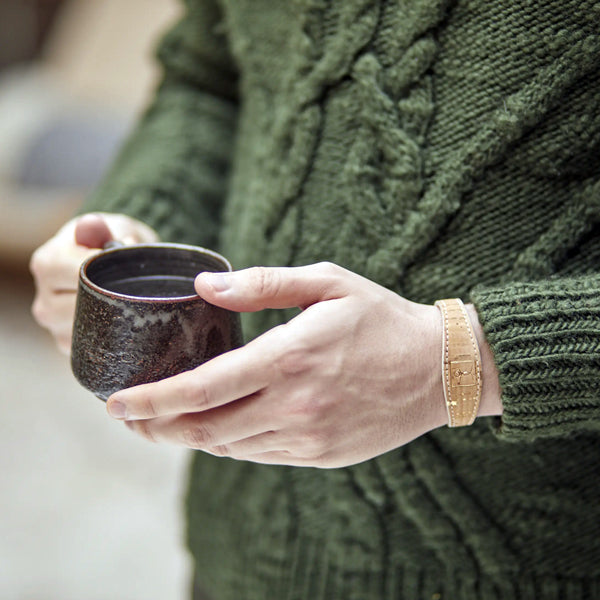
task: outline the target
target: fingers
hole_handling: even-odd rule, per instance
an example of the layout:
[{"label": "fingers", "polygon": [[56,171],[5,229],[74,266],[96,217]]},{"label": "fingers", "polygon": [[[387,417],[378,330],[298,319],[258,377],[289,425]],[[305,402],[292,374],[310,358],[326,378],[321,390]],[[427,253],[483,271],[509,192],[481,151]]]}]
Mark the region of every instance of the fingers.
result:
[{"label": "fingers", "polygon": [[[256,457],[260,458],[254,462],[271,462],[275,464],[285,464],[281,461],[281,455],[286,457],[285,465],[290,463],[291,453],[284,449],[285,441],[282,435],[274,431],[266,431],[230,442],[222,441],[215,433],[211,432],[208,425],[203,422],[204,419],[196,415],[186,415],[178,417],[165,417],[140,421],[125,421],[128,428],[148,440],[155,443],[171,443],[206,452],[215,456],[234,458],[240,460],[252,460]],[[299,465],[305,459],[298,457]]]},{"label": "fingers", "polygon": [[30,269],[33,275],[38,290],[52,292],[57,290],[61,291],[68,290],[73,291],[77,290],[79,268],[82,262],[97,251],[75,246],[63,248],[49,245],[38,249],[32,256],[30,263]]},{"label": "fingers", "polygon": [[76,244],[90,248],[102,248],[105,244],[114,238],[105,220],[100,215],[94,214],[83,215],[76,223],[75,230],[75,240]]},{"label": "fingers", "polygon": [[278,268],[256,267],[230,273],[200,273],[196,279],[195,286],[198,294],[213,304],[239,312],[255,311],[267,308],[277,308],[306,307],[318,302],[346,296],[354,284],[354,275],[338,266],[328,263],[291,268]]},{"label": "fingers", "polygon": [[48,294],[43,297],[38,294],[32,306],[32,313],[36,321],[43,327],[49,330],[54,338],[59,349],[65,354],[70,354],[73,323],[73,315],[75,310],[76,298],[75,290]]},{"label": "fingers", "polygon": [[76,298],[76,291],[66,291],[49,294],[43,298],[37,297],[32,306],[32,311],[35,318],[39,324],[54,332],[59,332],[65,329],[65,325],[72,322],[71,316],[75,308]]},{"label": "fingers", "polygon": [[[234,408],[225,407],[200,414],[132,421],[126,421],[126,425],[137,434],[154,443],[169,443],[203,451],[216,456],[269,464],[281,464],[303,466],[314,465],[322,458],[303,450],[302,443],[295,442],[293,436],[283,431],[269,429],[263,421],[251,418],[259,414],[254,406],[256,398],[252,397],[236,402]],[[235,414],[237,410],[250,418],[245,420]]]},{"label": "fingers", "polygon": [[98,213],[102,218],[106,219],[107,223],[110,227],[113,239],[118,240],[126,245],[141,243],[152,243],[159,242],[160,238],[157,232],[142,222],[125,215],[112,214],[108,213]]},{"label": "fingers", "polygon": [[260,411],[261,400],[254,395],[228,405],[200,413],[185,414],[174,417],[161,417],[153,419],[127,421],[131,429],[156,442],[169,442],[195,449],[199,449],[224,454],[229,444],[241,444],[240,440],[253,439],[270,430],[274,423],[269,421],[269,416]]},{"label": "fingers", "polygon": [[268,384],[269,370],[264,368],[270,356],[270,349],[257,350],[258,339],[247,345],[219,356],[192,370],[158,382],[138,386],[117,392],[110,397],[107,403],[108,413],[115,418],[134,420],[209,410],[258,392]]},{"label": "fingers", "polygon": [[158,241],[158,234],[148,226],[141,222],[124,215],[108,213],[94,213],[70,220],[49,240],[34,252],[30,261],[30,269],[35,283],[36,293],[32,309],[33,315],[40,324],[50,330],[60,350],[66,353],[70,351],[72,324],[75,307],[75,293],[77,289],[79,269],[83,261],[100,250],[108,240],[117,239],[126,244]]},{"label": "fingers", "polygon": [[141,243],[154,243],[160,240],[158,233],[142,222],[122,214],[104,213],[90,213],[78,218],[74,224],[74,241],[79,245],[91,248],[102,248],[108,241],[117,240],[126,245]]},{"label": "fingers", "polygon": [[321,465],[316,465],[314,460],[307,458],[298,457],[287,451],[283,450],[273,450],[249,455],[244,458],[248,461],[261,464],[293,466],[298,467],[315,467]]},{"label": "fingers", "polygon": [[40,248],[33,256],[30,263],[30,268],[34,278],[36,289],[35,297],[31,309],[33,317],[43,327],[49,330],[61,352],[68,355],[70,353],[73,317],[75,311],[79,264],[94,251],[75,247],[62,251],[50,243],[45,247]]}]

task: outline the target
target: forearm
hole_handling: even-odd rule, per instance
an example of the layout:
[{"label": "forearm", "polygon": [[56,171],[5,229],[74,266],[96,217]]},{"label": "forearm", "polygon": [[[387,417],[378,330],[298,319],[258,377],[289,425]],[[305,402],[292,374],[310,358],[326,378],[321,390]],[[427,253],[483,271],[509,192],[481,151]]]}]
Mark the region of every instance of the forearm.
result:
[{"label": "forearm", "polygon": [[188,0],[186,15],[164,38],[157,52],[164,71],[163,81],[153,102],[134,131],[102,184],[83,206],[82,212],[97,211],[124,213],[143,221],[158,231],[162,239],[215,246],[222,202],[226,192],[229,167],[236,124],[237,75],[224,33],[219,32],[218,24],[222,17],[219,6],[212,0]]},{"label": "forearm", "polygon": [[498,371],[494,361],[494,357],[490,346],[485,337],[485,335],[476,310],[473,304],[467,304],[465,306],[477,340],[481,357],[482,373],[482,393],[477,417],[492,416],[498,416],[502,414],[503,410]]},{"label": "forearm", "polygon": [[226,191],[228,170],[235,124],[235,109],[229,102],[218,100],[182,86],[174,87],[170,85],[162,89],[151,108],[141,121],[122,151],[104,181],[83,205],[81,212],[100,211],[126,214],[144,222],[157,231],[164,240],[215,246],[222,202]]}]

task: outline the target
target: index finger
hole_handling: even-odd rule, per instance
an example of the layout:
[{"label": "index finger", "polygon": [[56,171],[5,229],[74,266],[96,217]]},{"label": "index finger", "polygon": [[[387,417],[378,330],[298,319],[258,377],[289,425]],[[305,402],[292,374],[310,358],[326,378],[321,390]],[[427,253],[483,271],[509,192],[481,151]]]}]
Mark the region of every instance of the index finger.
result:
[{"label": "index finger", "polygon": [[79,270],[84,260],[98,251],[80,247],[74,244],[62,246],[55,241],[50,241],[36,250],[32,255],[29,266],[37,286],[54,291],[77,291]]},{"label": "index finger", "polygon": [[247,345],[218,356],[194,369],[154,383],[144,384],[114,393],[107,401],[107,410],[111,416],[118,419],[135,420],[186,413],[205,411],[226,404],[264,389],[269,384],[269,351],[258,338]]}]

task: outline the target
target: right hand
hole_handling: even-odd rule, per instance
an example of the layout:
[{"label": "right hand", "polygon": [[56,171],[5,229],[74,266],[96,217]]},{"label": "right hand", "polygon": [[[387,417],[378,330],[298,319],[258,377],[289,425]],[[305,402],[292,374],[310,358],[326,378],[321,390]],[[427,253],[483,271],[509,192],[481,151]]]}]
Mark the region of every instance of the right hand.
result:
[{"label": "right hand", "polygon": [[59,349],[66,354],[70,353],[72,331],[80,264],[88,257],[100,251],[108,241],[117,240],[126,245],[138,243],[151,243],[159,241],[159,236],[155,231],[143,223],[125,215],[109,213],[90,213],[69,221],[50,239],[33,253],[30,263],[30,267],[36,286],[36,292],[32,308],[33,315],[37,322],[51,332]]}]

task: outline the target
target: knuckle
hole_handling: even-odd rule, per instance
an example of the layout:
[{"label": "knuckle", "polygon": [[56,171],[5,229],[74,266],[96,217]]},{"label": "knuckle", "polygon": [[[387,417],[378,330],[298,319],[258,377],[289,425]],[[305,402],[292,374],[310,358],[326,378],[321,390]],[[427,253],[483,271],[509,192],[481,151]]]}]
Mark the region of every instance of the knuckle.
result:
[{"label": "knuckle", "polygon": [[308,371],[310,367],[311,355],[305,347],[287,347],[275,360],[275,365],[278,372],[283,376],[296,375]]},{"label": "knuckle", "polygon": [[48,313],[45,305],[41,298],[38,296],[34,301],[31,307],[31,312],[35,320],[40,324],[45,326],[48,320]]},{"label": "knuckle", "polygon": [[280,287],[280,279],[275,270],[264,267],[259,266],[250,268],[250,273],[254,287],[259,296],[276,296]]},{"label": "knuckle", "polygon": [[302,434],[299,441],[299,452],[302,458],[314,460],[322,457],[328,449],[328,437],[323,431],[313,430]]},{"label": "knuckle", "polygon": [[195,449],[211,449],[220,446],[214,446],[213,437],[207,426],[204,424],[198,424],[186,428],[183,432],[184,443],[189,447]]},{"label": "knuckle", "polygon": [[327,261],[323,261],[316,264],[315,267],[325,275],[334,276],[338,276],[342,272],[342,268],[335,264],[331,262]]},{"label": "knuckle", "polygon": [[345,269],[334,263],[325,261],[316,264],[315,267],[319,276],[328,281],[330,285],[334,282],[340,284],[346,281],[348,273]]},{"label": "knuckle", "polygon": [[138,409],[140,414],[148,418],[155,418],[158,414],[157,408],[155,403],[151,396],[145,394],[141,396],[139,405]]},{"label": "knuckle", "polygon": [[38,296],[34,301],[31,308],[31,312],[37,323],[43,327],[52,331],[56,326],[57,317],[46,300],[42,297]]},{"label": "knuckle", "polygon": [[200,410],[211,407],[211,395],[207,386],[198,378],[192,376],[184,382],[182,379],[181,395],[184,405],[193,410]]},{"label": "knuckle", "polygon": [[207,451],[212,454],[219,457],[229,457],[231,456],[231,452],[228,446],[226,445],[217,445],[219,446],[214,446],[208,449]]},{"label": "knuckle", "polygon": [[29,267],[30,271],[36,280],[43,280],[51,267],[53,262],[52,254],[53,254],[47,246],[42,246],[32,253],[29,263]]},{"label": "knuckle", "polygon": [[40,249],[37,249],[32,255],[29,262],[29,267],[30,271],[34,276],[38,276],[42,268],[44,262],[43,255]]},{"label": "knuckle", "polygon": [[314,277],[315,281],[320,281],[326,294],[330,296],[342,296],[347,293],[349,284],[348,273],[345,269],[331,262],[321,262],[314,265]]}]

